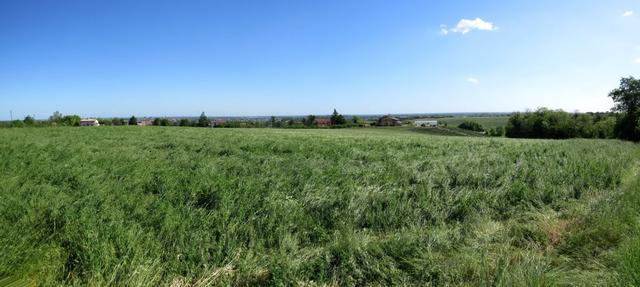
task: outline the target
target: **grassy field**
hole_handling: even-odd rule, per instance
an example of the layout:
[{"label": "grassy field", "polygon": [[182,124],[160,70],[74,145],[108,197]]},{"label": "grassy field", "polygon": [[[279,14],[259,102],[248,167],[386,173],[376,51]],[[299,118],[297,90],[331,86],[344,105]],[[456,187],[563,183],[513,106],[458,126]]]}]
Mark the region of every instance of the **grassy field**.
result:
[{"label": "grassy field", "polygon": [[572,140],[560,141],[434,136],[398,129],[303,130],[102,127],[84,128],[2,129],[0,138],[0,280],[20,280],[46,285],[220,286],[275,285],[325,285],[348,286],[377,285],[466,285],[470,286],[629,285],[639,284],[640,241],[638,235],[640,184],[638,177],[639,146],[614,140]]},{"label": "grassy field", "polygon": [[485,134],[473,131],[463,129],[455,127],[444,127],[440,126],[440,127],[431,128],[427,128],[419,127],[418,128],[412,127],[402,127],[404,128],[408,128],[408,131],[425,134],[425,135],[444,136],[456,136],[479,137],[484,137]]}]

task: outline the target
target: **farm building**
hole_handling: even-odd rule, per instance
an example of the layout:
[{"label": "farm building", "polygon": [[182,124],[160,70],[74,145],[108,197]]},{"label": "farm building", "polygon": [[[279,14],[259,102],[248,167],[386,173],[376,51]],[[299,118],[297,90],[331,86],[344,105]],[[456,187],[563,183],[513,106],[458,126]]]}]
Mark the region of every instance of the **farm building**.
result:
[{"label": "farm building", "polygon": [[317,118],[314,120],[314,124],[319,127],[327,127],[331,125],[331,120],[329,119],[321,118]]},{"label": "farm building", "polygon": [[402,125],[402,124],[401,120],[395,117],[390,116],[389,114],[378,119],[376,125],[379,126],[398,126]]},{"label": "farm building", "polygon": [[98,120],[97,119],[89,118],[87,119],[81,119],[80,122],[80,126],[98,126],[100,125]]},{"label": "farm building", "polygon": [[153,125],[153,121],[150,119],[141,119],[143,120],[138,120],[137,125],[140,126],[151,126]]},{"label": "farm building", "polygon": [[415,127],[437,127],[438,125],[438,121],[434,120],[415,120],[414,123]]},{"label": "farm building", "polygon": [[210,125],[208,126],[213,127],[219,127],[224,125],[225,124],[225,120],[223,119],[215,119],[217,120],[212,120],[210,121]]}]

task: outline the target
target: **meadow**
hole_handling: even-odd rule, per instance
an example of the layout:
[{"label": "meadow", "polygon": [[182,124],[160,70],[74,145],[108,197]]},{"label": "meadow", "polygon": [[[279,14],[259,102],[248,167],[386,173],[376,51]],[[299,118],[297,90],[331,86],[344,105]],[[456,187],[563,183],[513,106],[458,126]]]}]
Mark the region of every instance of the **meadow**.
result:
[{"label": "meadow", "polygon": [[640,181],[637,176],[640,150],[636,144],[614,140],[542,140],[433,136],[402,129],[218,129],[154,127],[81,127],[0,129],[0,281],[27,282],[48,286],[67,285],[189,286],[318,285],[344,286],[433,285],[476,286],[639,285],[640,253],[639,227]]}]

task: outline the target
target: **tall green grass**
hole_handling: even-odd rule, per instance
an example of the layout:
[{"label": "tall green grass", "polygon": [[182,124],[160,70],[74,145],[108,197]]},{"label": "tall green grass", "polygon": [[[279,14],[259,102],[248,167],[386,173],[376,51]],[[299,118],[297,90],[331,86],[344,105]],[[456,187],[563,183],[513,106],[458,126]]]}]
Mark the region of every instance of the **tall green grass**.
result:
[{"label": "tall green grass", "polygon": [[[597,214],[596,210],[622,193],[626,176],[637,158],[637,146],[621,141],[585,140],[555,141],[441,137],[391,130],[311,130],[104,127],[92,128],[0,129],[0,277],[27,278],[44,285],[132,285],[139,286],[176,285],[353,285],[465,285],[480,286],[547,285],[632,282],[635,263],[631,257],[615,266],[598,259],[576,229]],[[637,251],[638,244],[625,231],[604,251],[625,248]],[[610,227],[618,230],[634,230],[629,224]]]}]

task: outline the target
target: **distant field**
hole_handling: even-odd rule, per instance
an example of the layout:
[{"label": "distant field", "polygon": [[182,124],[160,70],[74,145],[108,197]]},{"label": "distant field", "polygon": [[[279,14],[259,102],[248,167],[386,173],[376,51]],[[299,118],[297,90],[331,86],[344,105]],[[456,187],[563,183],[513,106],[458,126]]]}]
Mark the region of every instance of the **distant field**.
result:
[{"label": "distant field", "polygon": [[[431,285],[506,286],[581,285],[629,285],[633,278],[635,241],[627,241],[640,199],[629,190],[637,186],[638,145],[614,140],[572,140],[560,141],[434,136],[397,128],[316,130],[167,128],[159,127],[102,127],[86,128],[1,129],[0,138],[0,277],[47,285],[185,286],[314,285],[350,286]],[[487,126],[496,125],[503,119],[486,120]]]},{"label": "distant field", "polygon": [[500,116],[498,117],[460,117],[446,118],[442,118],[432,119],[437,121],[440,123],[445,123],[449,126],[457,126],[464,121],[468,120],[475,121],[481,124],[485,128],[489,128],[502,127],[506,126],[508,121],[509,117],[505,116]]}]

